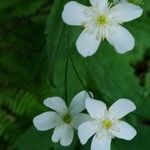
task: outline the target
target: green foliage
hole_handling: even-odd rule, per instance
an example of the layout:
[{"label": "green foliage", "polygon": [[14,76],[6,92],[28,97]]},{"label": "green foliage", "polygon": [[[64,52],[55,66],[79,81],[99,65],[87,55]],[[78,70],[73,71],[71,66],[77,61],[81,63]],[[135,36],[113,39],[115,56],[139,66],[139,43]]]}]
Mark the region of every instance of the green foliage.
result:
[{"label": "green foliage", "polygon": [[[144,16],[142,22],[138,20],[134,22],[135,26],[134,27],[134,31],[138,35],[140,34],[139,38],[135,35],[137,43],[136,48],[131,52],[125,55],[119,55],[115,52],[113,48],[106,43],[102,44],[97,54],[92,57],[87,58],[83,58],[79,56],[75,47],[75,42],[78,36],[82,29],[78,27],[70,27],[64,24],[61,18],[61,14],[63,7],[67,0],[65,0],[60,3],[56,0],[51,13],[48,20],[47,37],[47,41],[48,51],[50,63],[50,68],[53,69],[53,74],[50,78],[54,85],[57,90],[62,86],[64,80],[64,76],[59,77],[59,82],[58,77],[60,72],[65,72],[65,65],[67,49],[68,49],[72,56],[81,77],[87,85],[87,89],[91,89],[97,92],[105,97],[104,95],[106,95],[112,99],[116,100],[115,99],[120,97],[124,97],[124,94],[127,98],[134,99],[140,107],[142,103],[146,107],[147,106],[140,99],[146,99],[149,97],[144,97],[143,92],[143,88],[139,84],[134,72],[133,68],[131,67],[131,63],[133,63],[143,56],[149,45],[145,45],[148,44],[148,42],[143,43],[144,39],[149,39],[148,37],[150,34],[143,34],[143,36],[147,36],[147,38],[143,38],[143,42],[140,35],[141,31],[137,28],[142,25],[142,30],[149,32],[147,25],[147,20]],[[71,86],[75,89],[79,89],[78,80],[75,73],[69,74],[68,82],[71,82],[73,77],[75,84]],[[127,27],[132,31],[133,27],[130,27],[130,23]],[[133,62],[131,58],[135,57]],[[69,97],[71,98],[75,92]],[[67,39],[67,34],[70,36]],[[59,93],[63,96],[65,94]],[[145,114],[148,117],[147,113],[146,111]],[[70,45],[67,48],[66,45]],[[72,68],[71,64],[69,67]],[[55,35],[53,37],[50,35]],[[73,93],[69,91],[68,93]]]},{"label": "green foliage", "polygon": [[[33,117],[46,110],[42,103],[45,98],[56,95],[66,99],[65,82],[65,77],[67,77],[67,87],[68,103],[76,93],[86,88],[94,93],[95,97],[104,101],[110,105],[119,98],[124,97],[128,98],[134,101],[137,106],[137,110],[125,119],[129,122],[139,131],[137,136],[132,142],[117,140],[113,140],[112,150],[122,150],[126,149],[141,150],[148,150],[150,146],[148,141],[150,137],[150,117],[149,113],[150,101],[150,28],[150,9],[149,1],[145,0],[142,6],[144,9],[144,15],[139,19],[125,25],[135,37],[136,43],[134,50],[124,55],[117,54],[114,49],[106,41],[102,44],[97,52],[94,56],[87,58],[81,57],[76,50],[75,43],[83,27],[72,27],[63,23],[61,16],[63,7],[68,0],[54,0],[54,4],[52,0],[35,0],[31,1],[27,0],[10,0],[12,1],[1,0],[0,3],[0,150],[77,150],[88,150],[90,147],[90,141],[86,146],[81,146],[75,136],[73,144],[69,147],[65,148],[51,142],[51,137],[52,131],[40,133],[32,125],[32,121]],[[89,0],[78,0],[78,2],[89,5]],[[65,74],[67,59],[68,61],[67,74]]]},{"label": "green foliage", "polygon": [[[81,83],[77,76],[74,69],[74,65],[76,66],[76,69],[79,75],[87,89],[94,92],[96,98],[105,101],[109,105],[113,103],[117,99],[124,97],[131,99],[135,102],[138,108],[132,117],[131,123],[140,131],[140,127],[144,124],[142,120],[150,120],[149,112],[150,96],[145,94],[145,88],[146,84],[140,85],[142,79],[139,75],[137,63],[142,59],[146,62],[145,55],[148,55],[147,51],[150,47],[149,42],[150,44],[149,38],[150,34],[149,21],[150,21],[149,17],[145,12],[143,17],[139,19],[124,25],[132,32],[136,39],[136,45],[134,50],[124,55],[120,55],[115,52],[113,47],[111,47],[108,43],[104,42],[100,47],[98,51],[94,56],[87,58],[82,58],[78,53],[75,46],[75,43],[83,27],[74,27],[68,26],[62,22],[61,14],[63,7],[67,0],[63,0],[61,4],[58,0],[56,0],[53,6],[53,8],[49,16],[48,21],[46,32],[47,34],[47,47],[49,58],[50,69],[52,70],[53,74],[50,75],[50,79],[53,90],[52,95],[56,90],[58,94],[65,98],[65,91],[63,88],[65,74],[67,54],[68,52],[69,56],[68,75],[68,87],[69,101],[76,93],[84,88]],[[140,150],[139,142],[135,142],[133,149]],[[147,141],[149,135],[143,137],[141,133],[138,138]],[[146,66],[143,69],[145,74],[149,73],[148,67],[150,66]],[[120,145],[120,149],[125,148],[124,143],[119,141]],[[129,148],[134,144],[131,142],[127,144]],[[87,3],[84,0],[79,3]],[[150,148],[147,145],[145,149]],[[59,74],[62,73],[62,76]],[[115,143],[114,146],[115,149]]]},{"label": "green foliage", "polygon": [[13,147],[14,149],[19,147],[19,150],[39,150],[39,148],[41,148],[45,150],[49,150],[53,148],[52,147],[49,135],[48,133],[37,132],[34,127],[30,128],[29,130],[19,137],[19,141],[18,139],[16,143],[15,143]]},{"label": "green foliage", "polygon": [[[45,133],[47,132],[43,133],[39,132],[33,127],[30,127],[28,131],[23,134],[19,137],[18,138],[15,144],[14,143],[13,149],[18,149],[19,147],[19,150],[38,150],[42,148],[44,150],[69,150],[69,148],[65,147],[65,148],[60,146],[60,145],[52,143],[50,138],[51,134],[49,133]],[[75,149],[76,148],[76,144],[77,142],[75,139],[73,143],[70,147],[71,149]],[[76,138],[77,140],[77,137]]]},{"label": "green foliage", "polygon": [[[2,136],[6,139],[7,139],[11,138],[12,134],[15,136],[17,130],[18,133],[21,132],[24,125],[28,125],[32,118],[30,117],[33,116],[41,110],[43,110],[42,109],[39,104],[37,97],[33,95],[33,94],[26,91],[16,90],[13,91],[12,89],[9,90],[1,91],[0,96],[1,101],[0,104],[1,109],[0,110],[0,121],[1,119],[0,126],[0,136],[4,135]],[[24,120],[20,118],[28,118],[28,121],[25,121],[23,126],[23,121],[21,125],[18,121],[22,121]],[[17,129],[18,127],[19,129],[19,130]]]},{"label": "green foliage", "polygon": [[138,5],[142,5],[143,4],[143,0],[127,0],[130,2]]},{"label": "green foliage", "polygon": [[31,126],[33,117],[46,109],[41,105],[43,99],[49,96],[50,90],[47,75],[45,72],[47,71],[47,60],[46,54],[44,48],[45,41],[44,36],[44,30],[45,26],[46,18],[49,12],[52,2],[48,0],[45,1],[41,0],[28,1],[12,0],[11,1],[1,0],[0,3],[0,149],[5,150],[10,148],[18,136],[21,134]]}]

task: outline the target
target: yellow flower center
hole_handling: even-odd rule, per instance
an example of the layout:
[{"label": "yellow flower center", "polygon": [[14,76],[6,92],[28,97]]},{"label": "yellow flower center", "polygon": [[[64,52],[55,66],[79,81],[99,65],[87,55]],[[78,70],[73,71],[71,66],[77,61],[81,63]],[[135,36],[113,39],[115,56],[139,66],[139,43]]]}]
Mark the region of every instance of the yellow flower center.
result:
[{"label": "yellow flower center", "polygon": [[108,119],[105,119],[102,123],[102,127],[106,129],[110,129],[112,126],[112,121]]},{"label": "yellow flower center", "polygon": [[107,16],[103,15],[102,15],[97,18],[96,23],[98,25],[106,25],[108,23]]}]

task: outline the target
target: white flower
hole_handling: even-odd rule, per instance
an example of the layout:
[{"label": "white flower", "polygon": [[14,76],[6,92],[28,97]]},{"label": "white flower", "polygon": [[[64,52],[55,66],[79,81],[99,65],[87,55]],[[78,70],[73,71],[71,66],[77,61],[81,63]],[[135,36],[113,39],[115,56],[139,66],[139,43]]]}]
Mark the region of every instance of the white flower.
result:
[{"label": "white flower", "polygon": [[135,129],[132,126],[125,122],[120,120],[123,117],[136,109],[136,107],[132,101],[123,98],[117,101],[107,110],[106,104],[101,101],[96,100],[89,98],[86,101],[86,108],[92,118],[93,119],[84,123],[79,126],[78,133],[81,143],[84,144],[88,141],[88,139],[94,135],[91,146],[91,150],[110,150],[111,140],[115,137],[127,140],[131,140],[137,133]]},{"label": "white flower", "polygon": [[81,55],[85,57],[93,55],[97,50],[101,42],[105,37],[109,43],[114,46],[117,52],[120,53],[124,53],[133,49],[135,44],[135,42],[134,38],[128,30],[121,26],[122,23],[130,21],[135,19],[141,16],[143,11],[139,6],[133,4],[126,1],[122,1],[113,6],[114,5],[109,5],[108,0],[90,0],[92,6],[90,7],[85,6],[74,1],[71,1],[66,4],[63,11],[62,16],[64,22],[70,25],[83,26],[85,28],[77,40],[76,45],[78,51]]},{"label": "white flower", "polygon": [[52,137],[52,141],[55,142],[59,142],[60,140],[60,144],[64,146],[68,146],[72,143],[73,139],[74,132],[74,128],[77,129],[80,124],[90,119],[89,115],[82,113],[81,113],[85,108],[85,100],[88,96],[87,92],[83,91],[79,93],[73,98],[73,99],[68,108],[67,107],[64,101],[64,100],[59,97],[56,97],[48,98],[45,100],[44,101],[44,105],[45,105],[53,110],[55,111],[53,111],[45,112],[37,116],[33,119],[34,126],[40,131],[45,131],[50,129],[55,128]]}]

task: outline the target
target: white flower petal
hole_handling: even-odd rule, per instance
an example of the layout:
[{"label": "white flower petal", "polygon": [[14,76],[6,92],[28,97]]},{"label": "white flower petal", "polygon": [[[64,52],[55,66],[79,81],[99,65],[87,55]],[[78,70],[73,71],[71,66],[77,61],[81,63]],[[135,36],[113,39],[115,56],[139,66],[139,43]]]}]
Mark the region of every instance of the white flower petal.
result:
[{"label": "white flower petal", "polygon": [[123,27],[119,25],[115,25],[117,26],[110,26],[108,29],[108,33],[107,31],[108,35],[107,33],[106,38],[111,45],[113,45],[118,53],[122,54],[128,51],[130,51],[134,48],[135,44],[135,40],[134,38],[128,30]]},{"label": "white flower petal", "polygon": [[48,97],[45,101],[44,99],[44,105],[45,105],[50,108],[61,114],[66,114],[68,112],[67,107],[64,101],[64,100],[59,97],[53,97],[49,98]]},{"label": "white flower petal", "polygon": [[101,39],[97,39],[97,33],[98,32],[94,31],[89,32],[91,31],[86,31],[86,28],[80,35],[77,40],[76,45],[78,52],[84,57],[90,56],[94,54],[97,50],[101,42]]},{"label": "white flower petal", "polygon": [[72,126],[68,124],[65,124],[63,127],[63,128],[61,136],[60,142],[62,146],[69,146],[71,144],[73,140],[74,130]]},{"label": "white flower petal", "polygon": [[88,93],[86,91],[82,91],[76,95],[71,102],[69,108],[68,109],[69,111],[72,115],[77,114],[81,112],[85,109],[85,101],[87,97],[89,97]]},{"label": "white flower petal", "polygon": [[91,150],[110,150],[111,140],[111,139],[108,135],[108,138],[106,135],[100,136],[102,135],[95,135],[92,141]]},{"label": "white flower petal", "polygon": [[100,12],[103,12],[108,6],[108,0],[90,0],[91,3],[93,7],[97,8]]},{"label": "white flower petal", "polygon": [[115,129],[111,131],[113,135],[117,137],[122,139],[129,140],[133,139],[136,135],[137,133],[135,129],[129,124],[123,121],[119,121],[119,122],[116,126],[116,131]]},{"label": "white flower petal", "polygon": [[78,129],[79,126],[83,123],[92,119],[91,118],[88,114],[81,113],[79,114],[78,114],[74,116],[73,115],[73,119],[72,123],[74,127],[74,128]]},{"label": "white flower petal", "polygon": [[55,143],[59,142],[59,140],[60,140],[63,128],[62,126],[56,126],[53,133],[52,137],[52,141]]},{"label": "white flower petal", "polygon": [[86,103],[86,108],[90,115],[93,119],[96,119],[104,117],[105,114],[107,110],[106,104],[103,102],[98,100],[90,99],[92,98],[87,98]]},{"label": "white flower petal", "polygon": [[86,122],[80,125],[78,129],[78,134],[81,144],[85,144],[88,140],[90,137],[91,137],[97,132],[98,128],[98,124],[95,123],[95,121],[89,121],[87,122]]},{"label": "white flower petal", "polygon": [[119,3],[113,7],[112,6],[111,11],[110,18],[111,18],[115,21],[119,22],[120,23],[130,21],[135,19],[141,16],[143,12],[143,9],[136,5],[126,2],[121,2]]},{"label": "white flower petal", "polygon": [[62,14],[62,19],[63,17],[64,22],[70,25],[83,25],[88,19],[86,15],[85,14],[87,8],[89,8],[85,6],[78,3],[74,1],[72,1],[68,2],[64,7],[64,10]]},{"label": "white flower petal", "polygon": [[136,108],[135,104],[131,101],[127,99],[123,98],[118,100],[109,108],[109,117],[113,119],[113,118],[118,119],[120,119],[129,113],[135,110]]},{"label": "white flower petal", "polygon": [[41,131],[45,131],[53,128],[61,121],[60,116],[55,112],[45,112],[37,116],[33,119],[33,123],[34,125],[37,129],[37,130]]}]

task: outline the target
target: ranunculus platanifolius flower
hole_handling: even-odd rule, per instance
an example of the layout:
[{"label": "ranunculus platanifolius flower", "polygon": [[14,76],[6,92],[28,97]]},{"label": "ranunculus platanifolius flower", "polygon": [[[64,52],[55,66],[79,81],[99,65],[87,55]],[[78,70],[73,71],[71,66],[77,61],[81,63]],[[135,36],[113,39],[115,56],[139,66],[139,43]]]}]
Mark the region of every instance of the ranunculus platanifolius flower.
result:
[{"label": "ranunculus platanifolius flower", "polygon": [[90,115],[92,119],[89,121],[85,122],[79,126],[78,133],[81,143],[84,144],[93,136],[93,138],[91,146],[91,150],[110,150],[112,138],[116,137],[121,139],[130,140],[134,138],[137,133],[136,131],[131,125],[124,121],[120,120],[123,117],[129,113],[135,110],[136,108],[135,104],[131,101],[123,98],[118,100],[108,109],[107,108],[105,103],[91,98],[87,98],[86,103],[86,108]]},{"label": "ranunculus platanifolius flower", "polygon": [[84,29],[77,39],[76,46],[78,51],[81,55],[85,57],[93,55],[97,50],[102,40],[106,39],[116,50],[120,54],[124,53],[133,49],[135,45],[135,40],[131,33],[125,28],[121,25],[125,22],[127,22],[135,19],[141,16],[143,11],[140,7],[134,4],[130,3],[126,1],[121,1],[115,5],[109,3],[108,0],[90,0],[90,2],[92,6],[85,6],[77,2],[73,1],[68,2],[64,7],[64,9],[62,15],[63,21],[69,25],[79,26],[83,26],[85,28]]},{"label": "ranunculus platanifolius flower", "polygon": [[60,144],[63,146],[68,146],[72,143],[74,134],[74,129],[78,129],[78,126],[84,122],[90,119],[90,116],[87,114],[81,113],[85,108],[85,101],[88,96],[89,98],[89,96],[86,91],[81,91],[83,92],[78,93],[73,99],[68,108],[67,107],[65,102],[62,98],[58,97],[54,97],[48,98],[45,100],[44,101],[44,105],[45,105],[55,111],[51,111],[45,112],[37,116],[33,119],[33,123],[37,130],[42,131],[46,131],[51,129],[54,128],[54,131],[52,137],[52,141],[55,142],[59,142],[60,140]]}]

